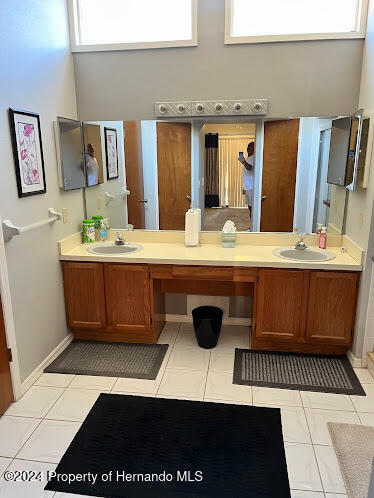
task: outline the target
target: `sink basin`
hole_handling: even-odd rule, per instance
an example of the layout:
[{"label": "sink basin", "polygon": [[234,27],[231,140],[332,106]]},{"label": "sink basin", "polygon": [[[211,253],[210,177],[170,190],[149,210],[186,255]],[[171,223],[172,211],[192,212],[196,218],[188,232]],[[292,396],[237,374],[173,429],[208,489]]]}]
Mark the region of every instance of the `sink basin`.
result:
[{"label": "sink basin", "polygon": [[113,243],[102,243],[100,244],[96,244],[88,248],[88,252],[95,254],[103,255],[124,254],[139,252],[142,248],[141,244],[129,243],[122,245],[118,245],[118,246]]},{"label": "sink basin", "polygon": [[332,260],[336,257],[332,251],[315,248],[308,248],[304,250],[296,249],[293,247],[288,246],[286,247],[281,247],[274,250],[273,254],[282,258],[290,260],[308,262],[316,262]]}]

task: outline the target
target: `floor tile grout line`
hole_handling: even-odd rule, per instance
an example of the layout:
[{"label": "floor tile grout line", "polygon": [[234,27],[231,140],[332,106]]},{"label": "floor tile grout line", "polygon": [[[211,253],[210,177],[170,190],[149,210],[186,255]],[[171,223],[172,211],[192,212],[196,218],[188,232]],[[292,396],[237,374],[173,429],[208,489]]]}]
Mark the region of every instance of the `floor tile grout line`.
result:
[{"label": "floor tile grout line", "polygon": [[210,363],[211,359],[211,355],[212,351],[210,349],[209,352],[209,358],[207,368],[205,380],[203,395],[203,400],[204,402],[205,398],[207,383],[208,378]]},{"label": "floor tile grout line", "polygon": [[5,458],[9,458],[10,460],[9,464],[8,465],[3,471],[0,475],[0,482],[2,478],[2,477],[4,474],[4,473],[10,466],[14,460],[14,457],[3,457]]},{"label": "floor tile grout line", "polygon": [[174,349],[174,346],[170,348],[169,358],[168,356],[167,361],[164,369],[163,370],[162,376],[159,383],[157,387],[156,393],[154,395],[155,399],[159,393],[159,390],[166,372],[167,368],[167,366],[169,363],[171,355]]},{"label": "floor tile grout line", "polygon": [[55,401],[45,415],[44,414],[43,420],[46,419],[47,416],[59,400],[63,395],[66,392],[67,388],[64,388],[62,393],[61,394]]},{"label": "floor tile grout line", "polygon": [[41,425],[44,420],[45,419],[41,419],[40,421],[29,436],[26,440],[21,446],[16,453],[16,454],[13,458],[15,459],[20,452],[28,442],[39,426]]},{"label": "floor tile grout line", "polygon": [[65,392],[67,388],[61,388],[63,389],[62,393],[58,397],[47,412],[37,425],[25,442],[19,449],[14,458],[16,458],[19,453],[23,448],[29,440],[34,433],[37,428],[41,425],[44,420],[46,420],[46,417],[48,414],[52,409]]},{"label": "floor tile grout line", "polygon": [[306,421],[308,429],[312,447],[315,460],[317,467],[318,473],[320,480],[323,492],[323,493],[327,492],[325,490],[325,486],[323,482],[322,476],[319,463],[318,462],[317,454],[314,446],[313,441],[312,435],[308,419],[305,409],[304,402],[300,391],[300,395],[303,408]]}]

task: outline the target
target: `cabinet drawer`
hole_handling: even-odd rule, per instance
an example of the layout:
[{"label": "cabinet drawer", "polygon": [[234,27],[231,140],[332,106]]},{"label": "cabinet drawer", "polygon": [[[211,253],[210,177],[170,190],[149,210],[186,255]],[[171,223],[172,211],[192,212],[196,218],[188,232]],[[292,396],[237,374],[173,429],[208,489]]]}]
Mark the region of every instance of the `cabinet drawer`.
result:
[{"label": "cabinet drawer", "polygon": [[257,282],[258,278],[258,270],[259,269],[255,268],[234,267],[234,278],[233,278],[235,282]]},{"label": "cabinet drawer", "polygon": [[206,280],[233,280],[233,269],[232,267],[196,266],[172,266],[172,276],[175,278],[195,279]]}]

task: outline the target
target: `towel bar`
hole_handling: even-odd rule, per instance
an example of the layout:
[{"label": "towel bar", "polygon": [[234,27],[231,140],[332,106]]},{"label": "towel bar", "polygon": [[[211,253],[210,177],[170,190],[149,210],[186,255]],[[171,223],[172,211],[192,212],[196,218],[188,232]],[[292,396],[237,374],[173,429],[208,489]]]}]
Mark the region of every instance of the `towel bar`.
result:
[{"label": "towel bar", "polygon": [[49,218],[40,221],[23,227],[18,227],[13,224],[10,220],[4,220],[2,223],[4,241],[7,242],[11,240],[14,235],[20,235],[24,233],[62,219],[62,214],[57,212],[53,207],[48,209],[49,214]]},{"label": "towel bar", "polygon": [[115,200],[121,199],[126,197],[126,196],[130,194],[130,191],[125,189],[123,189],[121,194],[120,194],[116,196],[112,195],[107,192],[105,192],[104,197],[105,201],[105,205],[107,205],[111,202]]}]

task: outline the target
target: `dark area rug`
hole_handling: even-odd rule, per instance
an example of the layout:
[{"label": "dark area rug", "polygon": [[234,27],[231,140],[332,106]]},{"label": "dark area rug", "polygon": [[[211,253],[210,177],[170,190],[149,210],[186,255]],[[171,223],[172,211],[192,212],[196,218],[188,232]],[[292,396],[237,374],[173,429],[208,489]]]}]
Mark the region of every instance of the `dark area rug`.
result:
[{"label": "dark area rug", "polygon": [[157,376],[163,360],[168,348],[167,344],[118,343],[74,340],[49,366],[44,369],[44,373],[53,373],[83,375],[117,377],[143,379],[154,380]]},{"label": "dark area rug", "polygon": [[[46,489],[62,492],[105,497],[141,498],[145,497],[166,498],[215,498],[219,497],[290,498],[290,493],[279,409],[181,400],[106,394],[101,394],[56,469],[57,475],[47,484]],[[70,474],[86,476],[90,474],[97,477],[96,483],[84,481],[63,482],[62,477]]]},{"label": "dark area rug", "polygon": [[337,356],[317,355],[282,352],[274,352],[244,349],[235,349],[233,384],[248,385],[307,391],[366,396],[365,392],[360,383],[347,356]]}]

